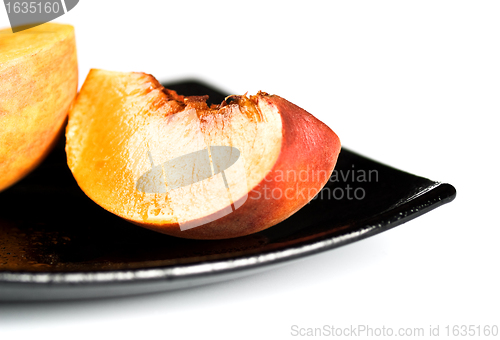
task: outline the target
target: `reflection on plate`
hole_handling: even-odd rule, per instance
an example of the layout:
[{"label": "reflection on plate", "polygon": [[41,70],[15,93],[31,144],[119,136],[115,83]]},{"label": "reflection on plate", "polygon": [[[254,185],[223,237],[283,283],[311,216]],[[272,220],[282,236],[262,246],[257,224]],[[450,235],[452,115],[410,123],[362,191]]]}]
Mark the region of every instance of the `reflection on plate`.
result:
[{"label": "reflection on plate", "polygon": [[[209,241],[179,239],[137,227],[100,208],[80,190],[66,164],[63,139],[39,168],[19,183],[0,194],[0,300],[42,300],[118,296],[183,288],[245,276],[302,257],[363,239],[399,225],[453,200],[456,194],[453,186],[436,182],[386,166],[343,148],[332,178],[317,197],[293,216],[276,226],[255,234],[234,239]],[[220,103],[225,95],[198,81],[185,82],[165,85],[185,95],[210,95],[209,102]]]}]

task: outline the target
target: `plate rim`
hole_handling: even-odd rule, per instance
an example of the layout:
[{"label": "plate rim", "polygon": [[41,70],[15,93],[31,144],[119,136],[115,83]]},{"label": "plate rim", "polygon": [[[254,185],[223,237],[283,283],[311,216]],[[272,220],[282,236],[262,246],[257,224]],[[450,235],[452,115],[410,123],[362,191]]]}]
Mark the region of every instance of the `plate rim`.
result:
[{"label": "plate rim", "polygon": [[302,240],[279,249],[254,254],[231,257],[219,260],[211,260],[204,262],[175,265],[168,265],[155,267],[98,271],[50,272],[16,271],[0,271],[0,288],[4,284],[54,285],[58,286],[73,285],[100,285],[104,284],[161,281],[167,280],[172,281],[201,278],[208,276],[227,274],[249,270],[283,263],[330,250],[358,241],[391,229],[407,222],[452,201],[456,198],[456,190],[451,184],[431,181],[429,191],[429,186],[408,199],[404,202],[371,217],[370,221],[374,219],[379,223],[364,225],[365,220],[356,223],[354,230],[347,229],[344,233],[338,234],[338,231],[332,230],[325,232],[323,237],[314,237],[312,242]]}]

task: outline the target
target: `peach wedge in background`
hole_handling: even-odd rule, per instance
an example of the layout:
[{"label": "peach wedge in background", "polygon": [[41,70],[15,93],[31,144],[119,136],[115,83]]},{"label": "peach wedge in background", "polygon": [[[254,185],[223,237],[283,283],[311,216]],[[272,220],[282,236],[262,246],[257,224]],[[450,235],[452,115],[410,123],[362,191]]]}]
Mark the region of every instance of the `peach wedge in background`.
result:
[{"label": "peach wedge in background", "polygon": [[137,225],[177,237],[200,239],[222,239],[247,235],[270,227],[286,219],[306,204],[321,190],[333,171],[340,149],[340,140],[331,129],[304,110],[278,96],[260,92],[252,96],[230,96],[220,105],[206,106],[207,96],[186,97],[164,88],[153,76],[142,73],[122,73],[93,69],[89,74],[70,111],[66,135],[66,149],[69,166],[81,189],[94,201],[107,210]]},{"label": "peach wedge in background", "polygon": [[37,166],[49,152],[65,121],[69,108],[77,93],[78,79],[77,59],[74,30],[73,26],[48,23],[13,34],[11,29],[0,30],[0,191],[10,186],[22,178]]}]

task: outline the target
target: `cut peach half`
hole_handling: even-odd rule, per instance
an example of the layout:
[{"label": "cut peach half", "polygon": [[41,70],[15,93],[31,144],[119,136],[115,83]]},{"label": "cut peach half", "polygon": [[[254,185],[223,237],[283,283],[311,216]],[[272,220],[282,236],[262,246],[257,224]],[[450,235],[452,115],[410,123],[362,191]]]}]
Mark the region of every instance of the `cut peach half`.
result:
[{"label": "cut peach half", "polygon": [[10,186],[22,178],[39,164],[50,150],[61,130],[71,104],[77,93],[78,79],[77,59],[74,30],[73,26],[48,23],[13,34],[10,29],[0,30],[0,191]]},{"label": "cut peach half", "polygon": [[340,140],[331,129],[310,114],[279,96],[261,93],[251,96],[231,96],[219,105],[206,106],[207,97],[185,97],[163,87],[151,75],[140,73],[125,73],[91,70],[69,114],[66,148],[69,166],[82,190],[93,200],[105,209],[135,224],[163,233],[184,238],[205,239],[218,239],[238,237],[261,231],[286,219],[310,201],[321,189],[330,177],[340,151]]}]

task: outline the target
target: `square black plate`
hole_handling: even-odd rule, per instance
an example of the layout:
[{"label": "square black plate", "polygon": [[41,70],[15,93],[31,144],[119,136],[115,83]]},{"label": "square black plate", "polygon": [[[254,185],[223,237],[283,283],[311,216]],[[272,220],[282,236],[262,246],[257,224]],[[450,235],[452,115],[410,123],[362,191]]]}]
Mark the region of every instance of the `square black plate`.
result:
[{"label": "square black plate", "polygon": [[[287,220],[269,229],[252,235],[228,240],[206,241],[179,239],[137,227],[104,210],[88,198],[79,188],[66,164],[63,136],[60,142],[42,164],[22,181],[0,194],[0,300],[44,300],[100,297],[126,295],[183,288],[240,277],[295,259],[334,248],[369,237],[404,223],[454,199],[456,194],[454,187],[410,174],[379,163],[343,148],[333,175],[319,196]],[[164,85],[185,95],[210,95],[209,102],[220,103],[226,96],[219,91],[196,80]]]}]

